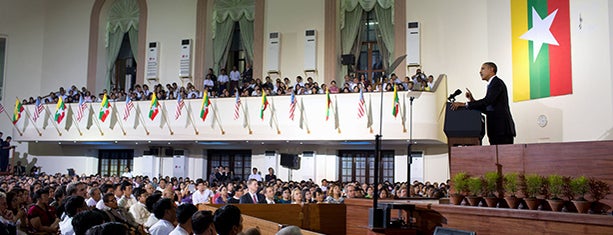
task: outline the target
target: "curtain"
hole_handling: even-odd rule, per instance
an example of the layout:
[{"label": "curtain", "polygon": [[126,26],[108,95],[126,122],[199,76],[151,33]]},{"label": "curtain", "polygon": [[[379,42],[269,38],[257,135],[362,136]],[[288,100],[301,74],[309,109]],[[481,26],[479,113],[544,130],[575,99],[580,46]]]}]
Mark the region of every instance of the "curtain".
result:
[{"label": "curtain", "polygon": [[107,88],[110,87],[110,83],[112,76],[112,71],[114,67],[115,61],[119,52],[123,38],[125,33],[128,33],[130,41],[132,53],[136,59],[137,51],[139,10],[137,2],[134,0],[117,0],[112,4],[109,14],[106,27],[106,40],[105,44],[107,51],[106,70],[107,82]]},{"label": "curtain", "polygon": [[356,8],[354,10],[345,14],[344,27],[341,28],[341,36],[342,54],[346,54],[350,53],[355,41],[359,31],[360,31],[361,21],[363,10]]},{"label": "curtain", "polygon": [[374,7],[375,12],[375,16],[378,22],[378,27],[384,47],[387,48],[388,56],[388,64],[392,64],[395,59],[393,57],[395,45],[394,42],[395,42],[394,37],[395,37],[393,19],[393,8],[388,8],[386,9],[378,5]]},{"label": "curtain", "polygon": [[227,53],[226,53],[229,48],[230,44],[231,37],[233,33],[234,22],[230,20],[225,21],[217,24],[215,36],[213,40],[213,49],[214,69],[218,74],[223,60]]},{"label": "curtain", "polygon": [[255,1],[253,0],[216,0],[213,12],[213,26],[212,24],[214,52],[213,50],[214,67],[214,71],[219,72],[219,70],[225,63],[233,30],[233,26],[235,22],[239,22],[241,34],[248,61],[253,60],[253,28]]},{"label": "curtain", "polygon": [[254,54],[254,22],[253,20],[249,21],[246,17],[242,17],[239,21],[240,32],[244,48],[246,53],[245,53],[247,58],[246,59],[249,64],[253,64]]}]

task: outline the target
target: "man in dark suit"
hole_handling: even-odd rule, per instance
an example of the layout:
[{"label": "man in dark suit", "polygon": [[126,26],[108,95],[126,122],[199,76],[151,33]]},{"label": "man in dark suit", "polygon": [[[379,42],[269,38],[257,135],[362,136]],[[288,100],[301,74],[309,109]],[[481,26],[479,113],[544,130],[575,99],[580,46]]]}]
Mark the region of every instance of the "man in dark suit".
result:
[{"label": "man in dark suit", "polygon": [[483,99],[477,100],[474,99],[471,92],[467,88],[466,96],[470,102],[463,103],[461,102],[453,102],[452,109],[454,110],[460,107],[464,107],[473,110],[478,110],[485,114],[487,118],[487,134],[491,145],[508,144],[513,144],[514,138],[516,135],[515,126],[511,114],[508,101],[508,94],[506,86],[502,80],[496,76],[497,70],[496,64],[492,62],[486,62],[481,67],[480,73],[482,80],[488,82],[487,91],[486,95]]},{"label": "man in dark suit", "polygon": [[257,193],[258,189],[258,181],[254,179],[250,179],[248,182],[248,193],[247,193],[240,197],[240,199],[239,203],[242,204],[251,204],[266,203],[265,196],[261,194]]}]

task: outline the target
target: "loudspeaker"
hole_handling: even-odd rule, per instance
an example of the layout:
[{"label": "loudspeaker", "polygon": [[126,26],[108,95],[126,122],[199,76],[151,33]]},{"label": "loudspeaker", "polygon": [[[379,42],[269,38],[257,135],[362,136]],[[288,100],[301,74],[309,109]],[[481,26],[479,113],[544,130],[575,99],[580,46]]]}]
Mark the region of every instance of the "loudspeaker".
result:
[{"label": "loudspeaker", "polygon": [[281,154],[281,166],[292,169],[299,169],[300,167],[300,159],[297,154]]},{"label": "loudspeaker", "polygon": [[341,64],[344,65],[351,65],[355,64],[355,56],[352,54],[345,54],[341,56]]}]

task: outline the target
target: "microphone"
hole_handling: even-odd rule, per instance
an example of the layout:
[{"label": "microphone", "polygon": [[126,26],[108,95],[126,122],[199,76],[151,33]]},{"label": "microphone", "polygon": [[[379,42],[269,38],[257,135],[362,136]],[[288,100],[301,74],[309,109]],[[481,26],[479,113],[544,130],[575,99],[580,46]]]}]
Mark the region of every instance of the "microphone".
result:
[{"label": "microphone", "polygon": [[448,97],[448,100],[454,100],[456,96],[460,95],[462,92],[460,89],[457,89],[455,92]]}]

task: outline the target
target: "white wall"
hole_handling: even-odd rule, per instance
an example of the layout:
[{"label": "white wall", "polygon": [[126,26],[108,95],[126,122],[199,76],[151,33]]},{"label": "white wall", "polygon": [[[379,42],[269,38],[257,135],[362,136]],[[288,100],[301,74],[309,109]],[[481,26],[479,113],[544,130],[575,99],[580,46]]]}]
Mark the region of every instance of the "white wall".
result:
[{"label": "white wall", "polygon": [[[324,0],[311,0],[307,1],[299,0],[267,0],[265,8],[264,43],[264,68],[262,78],[266,77],[266,62],[268,58],[267,49],[268,36],[270,32],[279,32],[281,36],[280,71],[281,78],[288,77],[295,85],[295,78],[299,75],[306,79],[304,72],[304,54],[305,30],[315,29],[317,32],[317,74],[308,74],[321,84],[324,81],[322,76],[324,67],[323,61],[324,47]],[[255,74],[254,77],[260,77]]]}]

